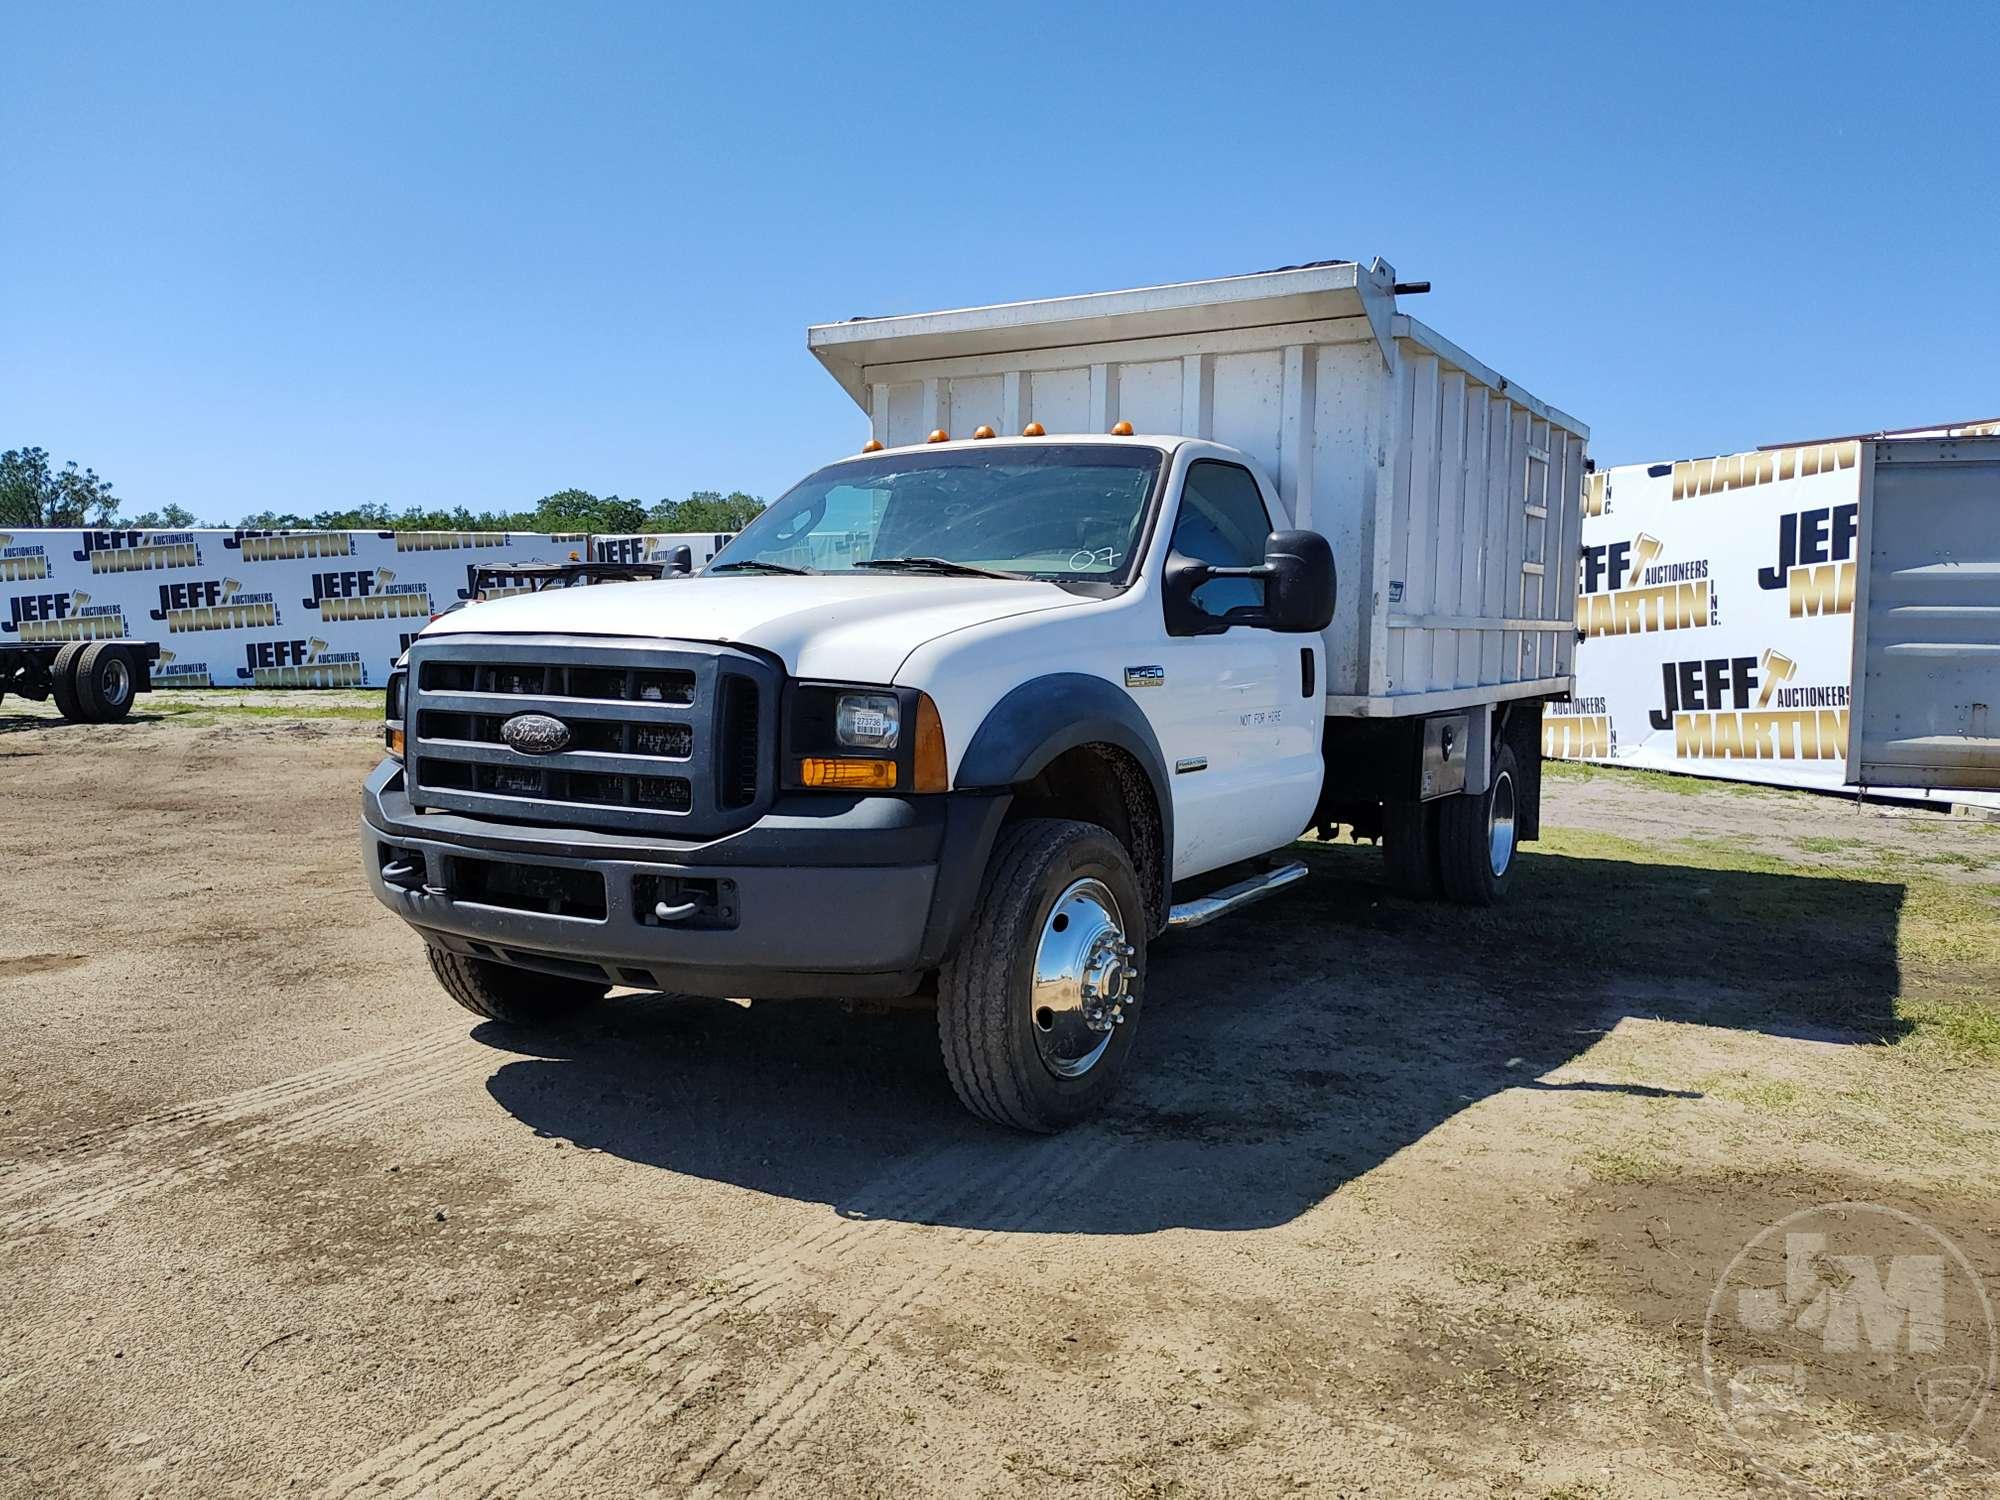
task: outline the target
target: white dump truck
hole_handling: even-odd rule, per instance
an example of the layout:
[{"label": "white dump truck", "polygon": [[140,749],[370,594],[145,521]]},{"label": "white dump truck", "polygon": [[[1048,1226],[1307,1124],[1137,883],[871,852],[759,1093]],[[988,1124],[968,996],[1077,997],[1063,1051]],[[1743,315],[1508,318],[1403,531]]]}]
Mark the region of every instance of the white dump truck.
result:
[{"label": "white dump truck", "polygon": [[387,758],[364,788],[363,854],[377,896],[422,933],[443,987],[472,1011],[512,1024],[556,1020],[618,986],[736,997],[935,995],[943,1062],[964,1104],[998,1124],[1052,1131],[1091,1112],[1116,1084],[1144,1018],[1149,945],[1172,928],[1197,926],[1305,875],[1285,849],[1314,825],[1382,838],[1398,886],[1479,905],[1499,896],[1538,818],[1541,704],[1570,691],[1585,430],[1399,310],[1393,269],[1330,262],[1226,279],[814,327],[808,346],[873,421],[865,450],[807,475],[692,577],[502,600],[440,619],[418,637],[388,688]]}]

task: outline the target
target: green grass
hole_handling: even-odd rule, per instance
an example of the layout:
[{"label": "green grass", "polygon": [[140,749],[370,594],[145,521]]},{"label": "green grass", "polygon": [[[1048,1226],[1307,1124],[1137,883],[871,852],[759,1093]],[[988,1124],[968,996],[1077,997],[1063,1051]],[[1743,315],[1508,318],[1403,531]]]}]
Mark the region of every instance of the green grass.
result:
[{"label": "green grass", "polygon": [[1850,850],[1865,849],[1869,847],[1868,842],[1864,839],[1823,836],[1809,836],[1792,839],[1794,846],[1804,852],[1818,854],[1833,854]]},{"label": "green grass", "polygon": [[210,702],[172,703],[149,699],[140,708],[141,713],[195,722],[200,721],[215,722],[240,719],[287,720],[338,720],[356,722],[382,722],[383,710],[378,706],[333,705],[304,702],[295,707],[288,705],[233,705]]},{"label": "green grass", "polygon": [[1545,759],[1542,772],[1544,778],[1559,781],[1586,782],[1606,780],[1682,796],[1698,796],[1708,792],[1736,796],[1767,797],[1786,794],[1787,790],[1753,783],[1670,773],[1627,766]]},{"label": "green grass", "polygon": [[[1547,827],[1536,850],[1545,855],[1634,866],[1635,900],[1617,938],[1634,966],[1647,963],[1656,940],[1640,907],[1652,904],[1651,920],[1666,934],[1659,963],[1669,973],[1696,955],[1698,968],[1787,1010],[1797,1006],[1841,1025],[1841,998],[1894,987],[1887,1013],[1871,1008],[1844,1021],[1920,1055],[1948,1062],[2000,1063],[2000,889],[1939,877],[1914,866],[1885,869],[1887,850],[1852,865],[1794,861],[1720,837],[1691,837],[1663,846],[1591,831]],[[1662,867],[1680,866],[1678,878]]]}]

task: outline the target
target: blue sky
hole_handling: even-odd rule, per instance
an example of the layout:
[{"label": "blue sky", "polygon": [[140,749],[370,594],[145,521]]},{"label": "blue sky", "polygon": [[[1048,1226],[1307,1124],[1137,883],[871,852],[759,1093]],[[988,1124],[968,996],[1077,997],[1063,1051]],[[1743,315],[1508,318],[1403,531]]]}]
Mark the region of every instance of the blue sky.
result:
[{"label": "blue sky", "polygon": [[368,502],[516,506],[569,484],[651,500],[708,487],[772,494],[867,436],[864,419],[803,349],[808,322],[1238,273],[1307,259],[1381,256],[1437,289],[1408,309],[1531,390],[1589,421],[1601,465],[1844,431],[2000,414],[1999,7],[1768,6],[1039,7],[516,5],[16,6],[0,118],[8,192],[0,255],[0,447],[38,444],[110,476],[132,510],[179,502],[206,519]]}]

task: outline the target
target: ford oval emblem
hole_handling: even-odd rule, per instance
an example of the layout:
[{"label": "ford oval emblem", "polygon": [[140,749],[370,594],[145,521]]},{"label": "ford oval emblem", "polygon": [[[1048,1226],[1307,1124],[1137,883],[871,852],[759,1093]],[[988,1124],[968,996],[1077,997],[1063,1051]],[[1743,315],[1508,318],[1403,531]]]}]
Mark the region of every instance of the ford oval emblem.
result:
[{"label": "ford oval emblem", "polygon": [[501,739],[510,747],[520,753],[531,755],[545,755],[563,751],[571,742],[572,734],[569,726],[559,719],[542,713],[525,713],[510,718],[501,727]]}]

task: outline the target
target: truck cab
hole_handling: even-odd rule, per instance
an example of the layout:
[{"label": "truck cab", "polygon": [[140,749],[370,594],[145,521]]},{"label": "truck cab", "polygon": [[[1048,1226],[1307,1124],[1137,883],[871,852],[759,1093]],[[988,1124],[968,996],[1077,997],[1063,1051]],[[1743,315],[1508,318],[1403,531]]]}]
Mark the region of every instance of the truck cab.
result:
[{"label": "truck cab", "polygon": [[[1397,838],[1405,867],[1430,872],[1471,900],[1498,893],[1522,828],[1525,738],[1503,700],[1549,689],[1556,658],[1516,654],[1521,683],[1406,701],[1411,713],[1348,714],[1352,734],[1333,734],[1341,599],[1328,529],[1301,525],[1264,456],[1206,433],[1060,432],[1032,416],[1004,438],[991,420],[894,442],[889,398],[862,453],[825,465],[780,497],[693,577],[506,598],[433,621],[388,685],[387,757],[364,787],[363,856],[376,895],[422,934],[437,978],[463,1006],[504,1023],[554,1021],[620,987],[747,998],[935,996],[942,1057],[962,1102],[985,1119],[1024,1130],[1054,1131],[1096,1110],[1116,1085],[1144,1016],[1149,947],[1172,926],[1196,926],[1305,874],[1281,852],[1316,822]],[[1352,562],[1374,599],[1349,613],[1368,623],[1384,608],[1373,555]]]}]

